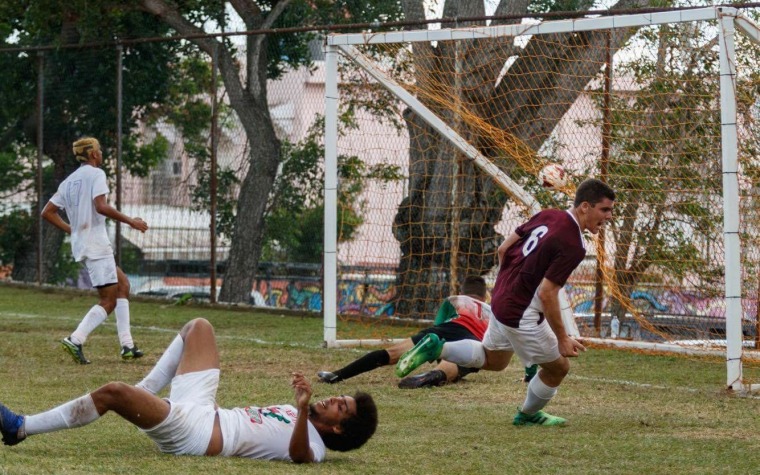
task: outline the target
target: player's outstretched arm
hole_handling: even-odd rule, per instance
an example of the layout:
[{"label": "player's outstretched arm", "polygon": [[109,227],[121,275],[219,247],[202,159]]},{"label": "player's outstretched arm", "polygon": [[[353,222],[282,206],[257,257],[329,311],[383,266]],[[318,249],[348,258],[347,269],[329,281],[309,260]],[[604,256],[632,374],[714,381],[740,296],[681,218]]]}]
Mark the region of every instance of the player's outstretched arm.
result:
[{"label": "player's outstretched arm", "polygon": [[312,394],[312,389],[310,384],[301,372],[293,372],[291,384],[294,389],[295,402],[298,410],[298,415],[291,438],[289,446],[289,454],[294,463],[308,463],[314,461],[314,456],[309,444],[308,425],[309,404]]},{"label": "player's outstretched arm", "polygon": [[539,294],[544,310],[544,314],[549,325],[557,337],[560,355],[567,357],[577,357],[580,351],[585,351],[586,349],[581,343],[568,335],[562,320],[561,309],[559,299],[559,292],[562,287],[548,279],[544,278],[539,289]]},{"label": "player's outstretched arm", "polygon": [[97,212],[112,219],[122,222],[139,231],[144,232],[148,230],[148,224],[139,217],[133,218],[125,215],[110,205],[108,203],[105,195],[96,196],[93,201]]},{"label": "player's outstretched arm", "polygon": [[56,227],[70,235],[71,233],[71,228],[69,224],[64,221],[58,213],[58,207],[51,202],[48,202],[44,208],[41,214],[44,219],[49,222]]}]

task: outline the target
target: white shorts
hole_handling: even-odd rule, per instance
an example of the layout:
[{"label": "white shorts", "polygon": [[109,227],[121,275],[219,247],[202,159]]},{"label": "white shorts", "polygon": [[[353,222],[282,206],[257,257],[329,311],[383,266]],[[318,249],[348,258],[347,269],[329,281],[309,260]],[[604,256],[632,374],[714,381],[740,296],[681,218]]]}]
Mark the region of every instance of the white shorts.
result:
[{"label": "white shorts", "polygon": [[100,287],[118,283],[115,259],[114,256],[105,257],[96,259],[85,259],[84,263],[89,275],[93,287]]},{"label": "white shorts", "polygon": [[215,399],[219,381],[220,369],[210,369],[208,370],[188,373],[176,376],[172,379],[170,395],[167,400],[170,404],[170,412],[166,419],[154,427],[142,431],[156,443],[161,452],[179,455],[205,455],[212,435],[216,411],[216,404]]},{"label": "white shorts", "polygon": [[540,316],[536,309],[529,307],[525,312],[518,328],[507,327],[492,316],[482,342],[484,347],[490,350],[505,351],[513,351],[525,366],[553,362],[561,357],[556,336],[545,319],[538,323]]}]

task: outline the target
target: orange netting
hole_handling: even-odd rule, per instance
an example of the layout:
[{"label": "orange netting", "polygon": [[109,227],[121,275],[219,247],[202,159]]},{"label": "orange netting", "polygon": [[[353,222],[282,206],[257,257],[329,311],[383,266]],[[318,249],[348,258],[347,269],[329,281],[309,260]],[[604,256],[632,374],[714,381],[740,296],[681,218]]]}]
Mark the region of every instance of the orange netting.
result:
[{"label": "orange netting", "polygon": [[[545,207],[567,207],[575,187],[584,177],[596,176],[610,183],[618,193],[614,220],[589,248],[587,259],[577,270],[567,288],[582,334],[608,337],[611,317],[620,320],[620,338],[705,346],[725,346],[725,292],[723,234],[723,188],[718,30],[716,23],[702,22],[629,29],[357,47],[394,83],[410,93],[502,172]],[[468,273],[495,276],[495,250],[503,238],[532,213],[530,209],[434,130],[420,114],[399,103],[388,90],[347,59],[342,63],[341,110],[353,112],[356,129],[339,140],[340,154],[367,154],[379,162],[399,164],[407,173],[407,182],[367,189],[361,204],[364,221],[361,235],[340,244],[341,286],[362,285],[379,315],[416,319],[433,317],[442,298],[453,292]],[[736,82],[742,259],[742,322],[746,348],[758,348],[758,309],[760,220],[758,216],[758,98],[760,94],[759,47],[736,35]],[[537,183],[536,174],[548,163],[560,163],[573,177],[562,190],[546,190]],[[356,263],[378,263],[377,276],[351,276],[344,270]],[[397,103],[393,120],[378,119],[377,108]]]}]

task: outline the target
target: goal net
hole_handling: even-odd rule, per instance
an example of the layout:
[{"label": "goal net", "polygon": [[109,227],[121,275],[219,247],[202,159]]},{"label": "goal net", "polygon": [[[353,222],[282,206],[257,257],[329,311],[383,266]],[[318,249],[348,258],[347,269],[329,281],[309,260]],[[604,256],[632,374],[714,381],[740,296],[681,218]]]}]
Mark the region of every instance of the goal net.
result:
[{"label": "goal net", "polygon": [[[752,10],[711,7],[695,9],[538,22],[527,19],[451,28],[328,36],[326,53],[325,340],[328,346],[388,340],[389,321],[411,325],[432,321],[443,298],[454,293],[467,275],[484,275],[492,285],[496,270],[496,248],[515,227],[541,208],[569,206],[576,185],[588,176],[607,181],[618,192],[613,221],[596,237],[588,236],[588,256],[566,284],[564,319],[584,337],[622,345],[690,353],[713,352],[727,357],[727,387],[747,390],[758,377],[760,262],[760,128],[760,47]],[[344,168],[356,158],[380,171],[355,196],[342,189]],[[566,188],[545,189],[536,180],[539,169],[557,162],[571,175]],[[367,323],[353,334],[344,330],[341,321],[359,316]],[[345,219],[355,222],[346,234]]]}]

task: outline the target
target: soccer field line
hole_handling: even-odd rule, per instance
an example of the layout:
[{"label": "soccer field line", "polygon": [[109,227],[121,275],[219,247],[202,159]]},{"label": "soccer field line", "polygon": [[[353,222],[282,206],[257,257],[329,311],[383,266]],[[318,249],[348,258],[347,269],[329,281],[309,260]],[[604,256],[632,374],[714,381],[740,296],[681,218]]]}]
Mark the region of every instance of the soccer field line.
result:
[{"label": "soccer field line", "polygon": [[697,393],[703,391],[695,388],[667,386],[644,383],[640,383],[632,381],[590,377],[574,375],[569,375],[567,379],[575,379],[585,381],[610,384],[647,388],[662,390],[670,390],[674,389],[682,391]]},{"label": "soccer field line", "polygon": [[[569,375],[567,379],[574,379],[584,381],[618,385],[636,387],[645,389],[668,390],[674,390],[695,393],[709,393],[714,391],[711,389],[701,389],[686,387],[659,385],[623,380],[589,377],[574,375]],[[756,399],[760,400],[760,395],[746,394],[741,397],[745,399]]]},{"label": "soccer field line", "polygon": [[[298,347],[308,349],[321,349],[322,345],[313,345],[298,343],[279,341],[269,341],[256,338],[227,335],[221,335],[217,333],[216,338],[223,340],[231,340],[244,341],[264,345],[273,345],[287,347]],[[71,322],[76,325],[81,321],[81,317],[71,317],[56,315],[31,314],[0,311],[0,317],[6,317],[17,318],[18,320],[35,319],[50,319]],[[158,333],[168,333],[175,334],[179,333],[180,328],[167,328],[156,326],[131,325],[131,330],[137,330],[150,331]],[[101,324],[116,328],[116,322],[107,320]]]},{"label": "soccer field line", "polygon": [[[567,378],[583,381],[617,385],[659,390],[675,390],[687,392],[698,393],[705,392],[705,389],[660,385],[622,380],[581,376],[572,374]],[[273,345],[287,347],[297,347],[307,349],[322,349],[322,345],[310,345],[301,343],[297,343],[278,341],[269,341],[256,338],[245,337],[217,334],[217,339],[237,341],[244,341],[264,345]],[[0,311],[0,317],[8,317],[20,319],[35,319],[39,318],[52,319],[78,323],[82,319],[78,317],[70,317],[58,315],[52,315],[30,314]],[[161,333],[169,333],[174,334],[178,333],[179,329],[162,327],[151,325],[152,326],[133,325],[132,330],[136,329]],[[363,352],[367,349],[361,349],[345,348],[354,352]],[[744,397],[750,399],[760,399],[760,396],[749,395]],[[107,321],[103,323],[115,328],[116,323]]]}]

